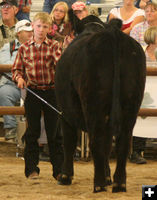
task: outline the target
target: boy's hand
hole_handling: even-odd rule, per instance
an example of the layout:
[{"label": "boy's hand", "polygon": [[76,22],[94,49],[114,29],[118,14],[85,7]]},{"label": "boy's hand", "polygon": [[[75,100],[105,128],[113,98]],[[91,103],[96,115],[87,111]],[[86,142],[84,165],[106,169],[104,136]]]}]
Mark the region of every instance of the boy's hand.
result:
[{"label": "boy's hand", "polygon": [[22,88],[26,87],[26,83],[23,78],[19,78],[17,82],[17,84],[18,88],[24,89]]}]

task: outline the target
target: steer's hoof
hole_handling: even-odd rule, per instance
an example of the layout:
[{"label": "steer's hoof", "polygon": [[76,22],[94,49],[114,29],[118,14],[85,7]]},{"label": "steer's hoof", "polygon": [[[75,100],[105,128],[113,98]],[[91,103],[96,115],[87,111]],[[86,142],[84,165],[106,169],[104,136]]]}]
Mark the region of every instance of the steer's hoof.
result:
[{"label": "steer's hoof", "polygon": [[64,174],[61,174],[59,178],[58,179],[58,184],[61,185],[70,185],[72,182],[72,177],[68,176]]},{"label": "steer's hoof", "polygon": [[112,185],[112,181],[110,177],[108,177],[110,176],[106,177],[105,181],[105,185],[108,186],[108,185]]},{"label": "steer's hoof", "polygon": [[104,186],[95,186],[94,189],[93,193],[94,192],[95,193],[107,191],[106,187]]},{"label": "steer's hoof", "polygon": [[123,184],[119,185],[116,183],[114,183],[113,186],[112,191],[113,193],[122,192],[126,192],[126,184]]}]

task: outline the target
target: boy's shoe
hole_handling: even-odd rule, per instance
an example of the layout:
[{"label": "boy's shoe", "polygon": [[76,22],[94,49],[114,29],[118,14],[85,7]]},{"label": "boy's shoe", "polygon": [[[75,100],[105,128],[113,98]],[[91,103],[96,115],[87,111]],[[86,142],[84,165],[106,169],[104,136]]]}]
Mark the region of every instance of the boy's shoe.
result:
[{"label": "boy's shoe", "polygon": [[31,173],[28,177],[28,179],[38,179],[39,178],[39,174],[35,171]]},{"label": "boy's shoe", "polygon": [[136,152],[133,152],[130,158],[130,162],[138,164],[146,164],[147,163],[146,159],[141,156],[142,155]]},{"label": "boy's shoe", "polygon": [[5,131],[5,140],[15,139],[17,136],[17,129],[15,128],[6,128]]}]

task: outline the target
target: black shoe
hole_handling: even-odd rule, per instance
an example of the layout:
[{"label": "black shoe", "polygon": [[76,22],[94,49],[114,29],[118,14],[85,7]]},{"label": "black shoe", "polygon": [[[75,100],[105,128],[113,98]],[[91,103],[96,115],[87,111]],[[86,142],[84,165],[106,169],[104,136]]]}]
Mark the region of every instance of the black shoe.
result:
[{"label": "black shoe", "polygon": [[141,156],[142,155],[136,152],[133,152],[130,158],[130,162],[138,164],[146,164],[147,163],[146,159]]}]

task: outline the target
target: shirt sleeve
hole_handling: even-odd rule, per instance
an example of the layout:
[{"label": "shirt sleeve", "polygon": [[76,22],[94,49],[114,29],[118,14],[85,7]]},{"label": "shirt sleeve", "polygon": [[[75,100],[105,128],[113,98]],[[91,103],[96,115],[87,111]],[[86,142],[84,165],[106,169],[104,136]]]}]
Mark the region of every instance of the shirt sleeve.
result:
[{"label": "shirt sleeve", "polygon": [[58,43],[60,42],[54,41],[53,50],[54,65],[54,67],[55,67],[57,63],[61,56],[62,52],[62,44]]},{"label": "shirt sleeve", "polygon": [[12,77],[13,81],[14,81],[18,82],[16,81],[20,78],[23,78],[24,72],[22,59],[23,55],[22,57],[23,53],[23,49],[22,46],[21,46],[18,51],[16,57],[16,58],[12,67]]},{"label": "shirt sleeve", "polygon": [[116,8],[112,8],[110,12],[110,14],[115,15],[113,16],[118,17],[118,9],[120,8],[114,7]]},{"label": "shirt sleeve", "polygon": [[144,16],[145,18],[145,11],[141,9],[139,9],[137,10],[135,15],[137,16],[135,17],[140,16]]},{"label": "shirt sleeve", "polygon": [[139,36],[138,38],[139,34],[139,30],[138,26],[137,26],[133,27],[133,28],[130,33],[130,36],[135,39],[135,40],[139,42]]}]

